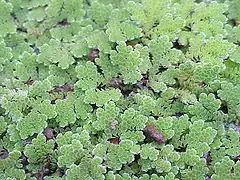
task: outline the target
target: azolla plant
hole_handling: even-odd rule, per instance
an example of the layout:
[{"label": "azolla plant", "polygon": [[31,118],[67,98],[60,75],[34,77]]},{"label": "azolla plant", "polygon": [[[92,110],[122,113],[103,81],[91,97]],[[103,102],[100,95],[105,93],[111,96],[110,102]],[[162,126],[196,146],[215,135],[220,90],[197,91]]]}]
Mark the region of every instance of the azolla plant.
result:
[{"label": "azolla plant", "polygon": [[207,0],[67,0],[0,0],[0,172],[0,180],[153,180],[240,180],[240,144],[239,139],[240,125],[240,0],[215,1]]}]

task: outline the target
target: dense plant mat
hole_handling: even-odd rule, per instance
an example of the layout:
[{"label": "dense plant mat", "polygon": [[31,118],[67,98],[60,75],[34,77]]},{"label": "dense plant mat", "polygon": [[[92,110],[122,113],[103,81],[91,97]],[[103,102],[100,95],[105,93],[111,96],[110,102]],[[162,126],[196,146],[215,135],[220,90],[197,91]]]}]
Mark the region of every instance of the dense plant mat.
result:
[{"label": "dense plant mat", "polygon": [[138,180],[240,180],[240,144],[239,140],[240,124],[240,8],[239,0],[231,1],[154,0],[0,0],[0,172],[0,180],[9,180]]}]

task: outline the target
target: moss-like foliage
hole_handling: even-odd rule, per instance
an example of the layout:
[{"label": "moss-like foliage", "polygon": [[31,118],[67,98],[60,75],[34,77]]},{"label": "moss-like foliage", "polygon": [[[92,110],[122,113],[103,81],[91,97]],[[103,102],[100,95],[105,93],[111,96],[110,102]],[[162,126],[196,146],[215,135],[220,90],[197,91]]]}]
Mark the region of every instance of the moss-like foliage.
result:
[{"label": "moss-like foliage", "polygon": [[0,0],[0,172],[0,180],[120,180],[240,180],[240,26],[240,0],[78,0]]}]

